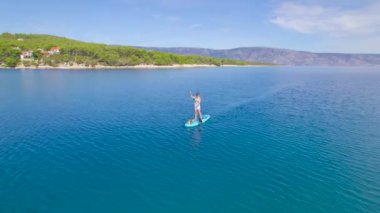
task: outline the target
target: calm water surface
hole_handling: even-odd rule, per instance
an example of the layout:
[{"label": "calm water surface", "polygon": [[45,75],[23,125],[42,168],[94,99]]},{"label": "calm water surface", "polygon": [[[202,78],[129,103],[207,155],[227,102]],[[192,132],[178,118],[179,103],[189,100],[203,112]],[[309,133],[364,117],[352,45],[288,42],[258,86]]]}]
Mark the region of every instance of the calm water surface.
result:
[{"label": "calm water surface", "polygon": [[[56,71],[0,70],[0,212],[361,212],[380,212],[380,68],[302,68],[223,68],[171,70],[134,70]],[[188,94],[190,90],[202,92],[204,113],[211,114],[211,119],[200,128],[187,129],[183,126],[185,121],[192,116],[193,104]]]}]

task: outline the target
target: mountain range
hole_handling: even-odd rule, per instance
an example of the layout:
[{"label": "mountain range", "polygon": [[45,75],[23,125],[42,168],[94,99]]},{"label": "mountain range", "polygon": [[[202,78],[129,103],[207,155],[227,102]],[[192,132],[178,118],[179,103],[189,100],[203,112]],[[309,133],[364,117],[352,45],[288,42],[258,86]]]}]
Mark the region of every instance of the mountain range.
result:
[{"label": "mountain range", "polygon": [[192,48],[186,48],[182,47],[174,48],[144,47],[139,47],[149,50],[182,54],[187,55],[192,55],[209,56],[219,58],[223,58],[236,59],[244,61],[253,62],[271,63],[275,64],[297,66],[375,66],[380,65],[380,54],[357,54],[335,53],[317,53],[302,51],[297,51],[293,50],[263,47],[248,47],[229,49],[220,49]]}]

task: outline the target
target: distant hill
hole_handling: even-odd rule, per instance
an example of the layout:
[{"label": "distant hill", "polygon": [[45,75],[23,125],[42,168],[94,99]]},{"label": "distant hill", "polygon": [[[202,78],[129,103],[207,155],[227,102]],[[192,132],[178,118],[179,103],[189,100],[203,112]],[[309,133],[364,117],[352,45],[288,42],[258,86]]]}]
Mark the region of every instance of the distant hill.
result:
[{"label": "distant hill", "polygon": [[380,54],[353,54],[331,53],[316,53],[283,49],[260,47],[249,47],[229,49],[219,50],[214,49],[192,48],[167,48],[145,47],[145,49],[189,55],[212,56],[210,57],[223,58],[236,59],[244,61],[268,63],[298,66],[373,66],[380,65]]}]

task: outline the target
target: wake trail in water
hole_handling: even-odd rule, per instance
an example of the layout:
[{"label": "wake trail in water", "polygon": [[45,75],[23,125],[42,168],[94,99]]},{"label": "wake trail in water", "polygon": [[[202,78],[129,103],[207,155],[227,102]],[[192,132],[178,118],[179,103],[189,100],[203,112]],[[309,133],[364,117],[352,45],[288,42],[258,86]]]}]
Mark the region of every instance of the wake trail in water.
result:
[{"label": "wake trail in water", "polygon": [[244,99],[230,104],[229,104],[221,110],[216,112],[213,112],[213,117],[217,119],[220,117],[224,118],[226,116],[237,109],[242,109],[246,106],[252,105],[252,103],[259,101],[261,101],[267,99],[284,90],[295,87],[296,86],[300,86],[297,84],[282,84],[265,91],[256,96],[247,97],[241,98]]}]

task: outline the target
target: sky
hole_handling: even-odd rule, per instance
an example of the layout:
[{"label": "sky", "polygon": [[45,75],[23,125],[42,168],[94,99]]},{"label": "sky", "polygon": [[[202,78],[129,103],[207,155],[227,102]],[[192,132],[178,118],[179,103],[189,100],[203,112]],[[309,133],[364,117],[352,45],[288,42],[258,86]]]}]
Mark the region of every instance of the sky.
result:
[{"label": "sky", "polygon": [[138,46],[173,47],[196,47],[222,49],[241,47],[270,47],[319,52],[366,53],[380,53],[380,0],[291,0],[287,1],[279,0],[236,0],[232,1],[214,0],[109,0],[105,1],[93,0],[1,0],[0,7],[0,32],[49,34],[71,38],[84,41],[111,44]]}]

